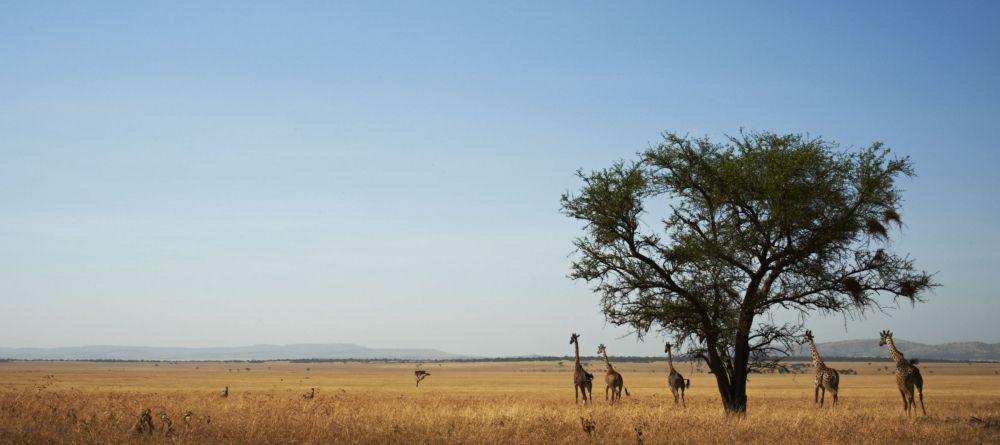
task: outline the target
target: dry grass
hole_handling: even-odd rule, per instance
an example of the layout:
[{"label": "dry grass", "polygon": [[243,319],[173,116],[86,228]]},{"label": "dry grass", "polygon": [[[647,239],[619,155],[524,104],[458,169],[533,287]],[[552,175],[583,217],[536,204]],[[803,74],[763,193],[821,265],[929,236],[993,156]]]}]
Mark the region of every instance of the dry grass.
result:
[{"label": "dry grass", "polygon": [[[1000,428],[990,421],[1000,417],[1000,364],[923,364],[928,416],[907,420],[888,363],[827,363],[839,369],[854,368],[860,375],[842,375],[841,405],[833,410],[812,405],[812,375],[754,375],[750,382],[750,412],[744,419],[728,419],[723,415],[711,375],[696,372],[686,363],[678,369],[692,380],[687,409],[674,404],[667,388],[664,363],[618,365],[632,394],[614,408],[604,403],[603,384],[594,386],[599,402],[587,408],[573,405],[571,362],[562,367],[553,362],[430,364],[423,367],[434,374],[415,388],[412,364],[166,363],[100,363],[0,362],[0,443],[390,443],[406,444],[495,443],[619,443],[623,444],[700,443],[1000,443]],[[133,432],[142,410],[150,408],[156,430],[150,435]],[[316,399],[306,401],[300,395],[311,387],[317,387]],[[596,361],[589,368],[602,380],[603,369]],[[167,435],[162,413],[169,418],[174,430]],[[217,393],[228,384],[231,395],[223,400]],[[592,436],[583,429],[592,420]],[[986,420],[970,423],[971,416]],[[182,419],[190,411],[190,424]]]}]

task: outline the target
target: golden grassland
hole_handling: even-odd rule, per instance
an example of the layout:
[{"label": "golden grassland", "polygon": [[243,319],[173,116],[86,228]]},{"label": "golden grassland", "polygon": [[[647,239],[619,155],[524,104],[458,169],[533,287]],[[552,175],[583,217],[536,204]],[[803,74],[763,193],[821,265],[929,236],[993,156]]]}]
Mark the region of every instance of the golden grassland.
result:
[{"label": "golden grassland", "polygon": [[[841,375],[841,403],[835,408],[814,406],[811,369],[799,375],[753,375],[749,383],[749,411],[744,418],[728,418],[723,414],[713,377],[685,362],[677,368],[691,379],[686,408],[676,405],[666,387],[666,363],[619,363],[616,367],[623,375],[631,395],[614,407],[604,401],[603,363],[594,360],[586,365],[597,376],[594,393],[598,402],[586,407],[573,404],[572,362],[436,363],[421,366],[433,374],[415,388],[413,372],[418,366],[411,363],[175,363],[0,362],[0,444],[65,443],[246,443],[510,444],[523,443],[552,444],[603,443],[611,444],[766,443],[853,444],[862,443],[1000,443],[1000,427],[970,422],[970,418],[1000,419],[1000,364],[922,363],[928,416],[906,418],[888,361],[827,363],[838,369],[853,368],[859,375]],[[156,430],[150,435],[132,431],[142,410],[150,408]],[[593,434],[584,433],[580,418],[594,421]],[[318,390],[312,401],[301,397],[312,386]],[[231,396],[222,399],[218,393],[228,384]],[[160,416],[168,416],[172,429]]]}]

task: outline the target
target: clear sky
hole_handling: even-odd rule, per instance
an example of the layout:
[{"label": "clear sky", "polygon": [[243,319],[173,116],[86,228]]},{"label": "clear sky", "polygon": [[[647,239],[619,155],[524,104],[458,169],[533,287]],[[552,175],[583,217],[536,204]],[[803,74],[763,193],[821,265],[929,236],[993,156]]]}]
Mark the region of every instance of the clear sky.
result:
[{"label": "clear sky", "polygon": [[968,340],[1000,342],[1000,280],[997,129],[1000,122],[1000,4],[994,2],[831,2],[645,3],[607,2],[168,2],[3,2],[0,15],[0,346],[33,347],[105,344],[184,346],[351,342],[373,347],[424,347],[477,355],[567,354],[569,333],[580,332],[584,350],[605,342],[611,354],[662,355],[659,338],[639,344],[624,330],[606,326],[588,285],[566,279],[578,223],[559,214],[559,194],[579,187],[574,170],[601,168],[654,144],[663,130],[718,137],[744,128],[816,134],[850,147],[880,141],[913,159],[919,177],[905,181],[904,230],[898,243],[943,284],[926,303],[859,321],[814,316],[808,320],[819,341],[875,337],[879,329],[892,329],[898,337],[932,343]]}]

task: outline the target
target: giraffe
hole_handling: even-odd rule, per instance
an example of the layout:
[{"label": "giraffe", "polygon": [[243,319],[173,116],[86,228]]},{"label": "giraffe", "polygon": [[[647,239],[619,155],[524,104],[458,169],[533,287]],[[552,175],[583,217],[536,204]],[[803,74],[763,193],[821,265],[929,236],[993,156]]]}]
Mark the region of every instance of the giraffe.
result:
[{"label": "giraffe", "polygon": [[593,375],[585,370],[581,364],[579,352],[578,334],[572,333],[570,343],[575,345],[575,360],[574,383],[576,402],[579,403],[579,399],[582,392],[584,405],[588,403],[588,400],[592,400],[592,385]]},{"label": "giraffe", "polygon": [[896,369],[895,373],[897,385],[902,397],[904,405],[904,409],[909,417],[912,408],[915,412],[914,386],[919,396],[922,411],[925,416],[927,415],[924,405],[922,392],[923,380],[918,368],[914,366],[918,360],[907,360],[904,356],[895,346],[891,332],[886,330],[881,332],[881,337],[879,346],[887,346],[890,354],[896,365]]},{"label": "giraffe", "polygon": [[665,351],[668,355],[669,374],[668,377],[668,385],[673,395],[676,404],[678,401],[678,390],[679,392],[679,398],[682,406],[686,406],[686,403],[684,399],[684,390],[690,386],[690,379],[684,379],[682,375],[674,367],[672,361],[672,345],[666,342]]},{"label": "giraffe", "polygon": [[[839,374],[835,369],[827,367],[820,357],[817,349],[814,340],[811,330],[806,330],[804,337],[804,342],[808,342],[811,352],[813,364],[816,370],[816,375],[814,381],[814,403],[818,403],[822,408],[825,398],[825,392],[830,391],[833,398],[833,406],[835,407],[838,401],[839,383]],[[822,388],[822,396],[819,395]]]},{"label": "giraffe", "polygon": [[620,400],[622,389],[625,390],[626,395],[630,395],[627,389],[624,385],[623,377],[613,368],[608,359],[605,345],[600,344],[597,353],[603,355],[607,370],[605,379],[606,383],[606,400],[608,400],[608,393],[610,389],[610,403],[614,404],[616,400]]}]

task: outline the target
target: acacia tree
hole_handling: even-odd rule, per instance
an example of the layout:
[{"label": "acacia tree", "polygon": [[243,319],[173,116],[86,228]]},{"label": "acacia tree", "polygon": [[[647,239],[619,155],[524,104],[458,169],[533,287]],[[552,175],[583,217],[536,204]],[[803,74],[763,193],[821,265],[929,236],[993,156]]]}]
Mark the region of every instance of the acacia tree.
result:
[{"label": "acacia tree", "polygon": [[[902,200],[896,180],[914,175],[910,159],[895,157],[881,142],[855,151],[840,151],[835,143],[796,134],[780,135],[767,132],[743,132],[720,143],[665,132],[662,142],[637,155],[639,160],[618,162],[603,170],[576,173],[584,183],[579,193],[562,195],[562,213],[585,222],[584,235],[575,240],[576,253],[570,278],[588,281],[601,297],[603,313],[610,324],[629,326],[640,339],[653,329],[674,337],[675,343],[689,345],[689,355],[703,359],[713,373],[727,414],[745,414],[747,374],[778,364],[773,358],[790,348],[802,326],[798,323],[776,323],[772,315],[780,308],[799,312],[800,320],[811,311],[857,316],[887,307],[876,299],[916,301],[935,284],[928,273],[916,269],[910,256],[892,252],[889,229],[901,227],[899,211]],[[650,221],[646,208],[664,214]]]}]

